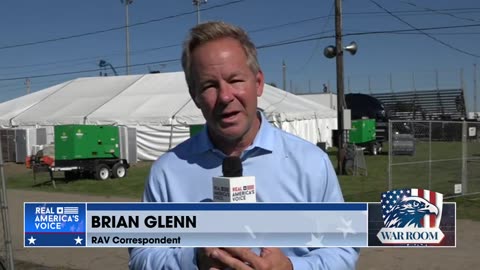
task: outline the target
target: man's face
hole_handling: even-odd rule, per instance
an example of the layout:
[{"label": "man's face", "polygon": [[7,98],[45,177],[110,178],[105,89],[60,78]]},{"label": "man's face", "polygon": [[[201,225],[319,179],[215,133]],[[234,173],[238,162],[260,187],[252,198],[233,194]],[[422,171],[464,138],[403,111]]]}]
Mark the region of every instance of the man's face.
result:
[{"label": "man's face", "polygon": [[202,112],[207,122],[209,130],[214,137],[220,137],[227,141],[242,139],[247,133],[252,132],[252,125],[256,119],[257,99],[263,92],[264,78],[261,71],[256,74],[253,73],[247,64],[247,57],[242,47],[238,41],[230,38],[224,38],[203,44],[194,50],[192,56],[192,73],[194,77],[194,89],[192,93],[192,98],[197,106]]}]

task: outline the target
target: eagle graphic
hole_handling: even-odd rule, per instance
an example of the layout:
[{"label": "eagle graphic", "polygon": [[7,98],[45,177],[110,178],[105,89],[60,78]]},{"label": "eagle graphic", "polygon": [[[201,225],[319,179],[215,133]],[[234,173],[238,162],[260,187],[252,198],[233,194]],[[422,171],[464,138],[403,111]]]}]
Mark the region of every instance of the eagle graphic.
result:
[{"label": "eagle graphic", "polygon": [[413,197],[406,197],[402,200],[395,204],[391,210],[387,214],[384,220],[385,227],[390,228],[402,228],[406,227],[415,228],[419,228],[423,227],[420,223],[425,215],[430,214],[438,215],[439,211],[437,207],[426,200],[420,197]]}]

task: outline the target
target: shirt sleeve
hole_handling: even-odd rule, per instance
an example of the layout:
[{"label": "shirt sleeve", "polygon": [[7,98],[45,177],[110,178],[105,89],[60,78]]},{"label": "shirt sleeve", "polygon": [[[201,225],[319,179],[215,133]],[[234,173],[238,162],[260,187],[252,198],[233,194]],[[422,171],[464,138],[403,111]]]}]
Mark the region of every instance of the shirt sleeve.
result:
[{"label": "shirt sleeve", "polygon": [[[294,270],[310,270],[319,269],[340,270],[355,269],[360,250],[357,248],[350,248],[310,248],[308,253],[302,256],[289,256],[289,258],[292,263]],[[324,190],[318,194],[310,194],[313,201],[326,202],[342,202],[344,201],[340,186],[334,168],[327,155],[323,155],[322,167],[324,168],[320,176],[324,181],[317,181],[323,185],[314,190]]]},{"label": "shirt sleeve", "polygon": [[[196,259],[195,250],[192,248],[130,248],[129,251],[130,256],[129,265],[129,269],[134,270],[179,269],[194,270],[198,269]],[[143,202],[167,202],[167,195],[162,193],[162,190],[166,190],[162,186],[164,182],[164,176],[157,161],[157,163],[153,165],[146,183],[143,198]]]},{"label": "shirt sleeve", "polygon": [[130,256],[129,269],[134,270],[143,270],[166,269],[176,269],[198,270],[195,257],[195,252],[193,248],[133,248],[129,250]]},{"label": "shirt sleeve", "polygon": [[307,254],[301,257],[295,256],[289,256],[289,258],[292,263],[294,270],[315,270],[313,269],[346,270],[355,269],[356,264],[359,254],[359,250],[352,248],[319,248],[317,249],[313,249]]}]

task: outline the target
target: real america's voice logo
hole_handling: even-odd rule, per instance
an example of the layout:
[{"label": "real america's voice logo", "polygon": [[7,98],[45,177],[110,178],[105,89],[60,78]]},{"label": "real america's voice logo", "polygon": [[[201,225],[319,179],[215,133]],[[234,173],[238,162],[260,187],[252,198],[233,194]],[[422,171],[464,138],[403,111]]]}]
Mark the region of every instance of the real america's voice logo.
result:
[{"label": "real america's voice logo", "polygon": [[443,194],[423,189],[402,189],[392,190],[382,193],[381,197],[382,217],[384,222],[384,226],[377,235],[382,244],[405,245],[439,244],[445,236],[439,228],[442,214],[443,198]]}]

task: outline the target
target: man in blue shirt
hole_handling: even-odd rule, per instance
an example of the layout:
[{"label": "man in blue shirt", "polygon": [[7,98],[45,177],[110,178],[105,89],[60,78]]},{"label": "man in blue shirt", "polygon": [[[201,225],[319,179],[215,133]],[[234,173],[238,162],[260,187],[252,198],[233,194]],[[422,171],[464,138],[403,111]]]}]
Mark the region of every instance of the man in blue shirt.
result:
[{"label": "man in blue shirt", "polygon": [[[153,164],[145,189],[143,200],[147,202],[199,202],[212,200],[212,177],[221,175],[221,165],[226,156],[238,156],[242,159],[244,175],[256,176],[256,198],[258,202],[342,202],[343,198],[338,181],[328,156],[316,146],[270,125],[262,113],[257,111],[257,98],[263,93],[264,77],[258,63],[255,47],[245,32],[238,27],[221,22],[210,22],[199,25],[192,29],[183,49],[182,63],[191,97],[206,119],[206,127],[202,132],[181,144],[162,156]],[[260,249],[238,248],[135,248],[130,251],[130,269],[280,269],[354,269],[359,253],[354,248],[264,248]]]}]

